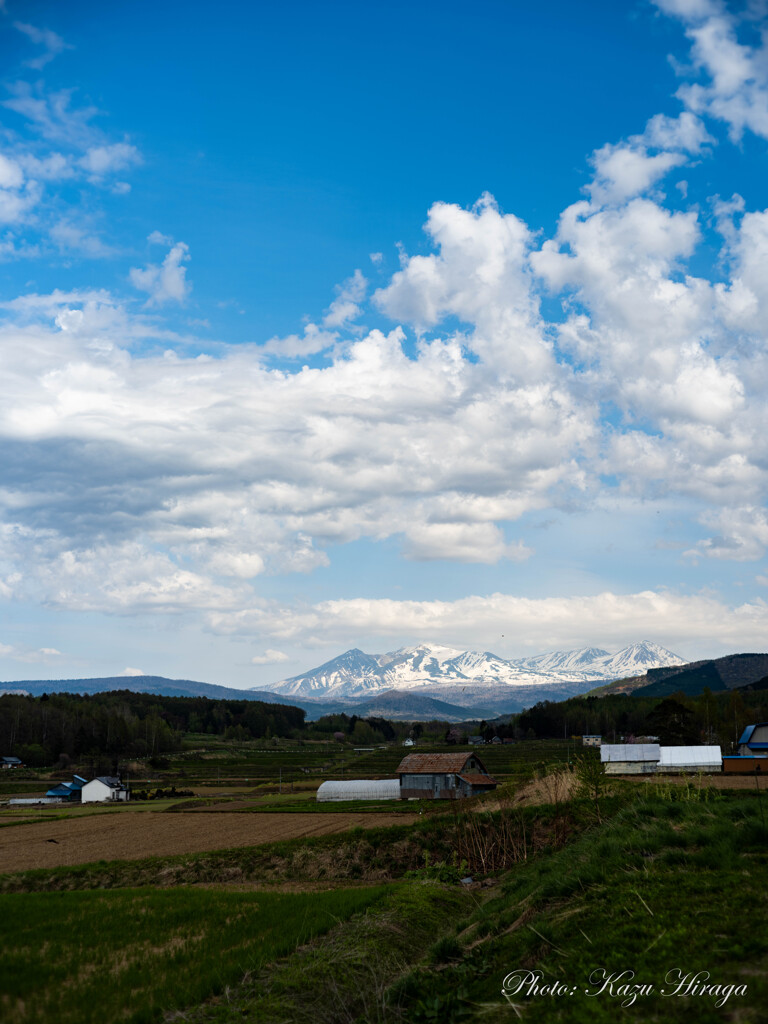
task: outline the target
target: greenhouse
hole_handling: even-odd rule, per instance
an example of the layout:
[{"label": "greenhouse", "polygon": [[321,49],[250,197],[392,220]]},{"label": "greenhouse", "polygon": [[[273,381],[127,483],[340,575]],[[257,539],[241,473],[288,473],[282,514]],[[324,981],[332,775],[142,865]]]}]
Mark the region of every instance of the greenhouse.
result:
[{"label": "greenhouse", "polygon": [[400,799],[400,784],[398,779],[387,779],[383,780],[348,780],[323,782],[317,790],[317,800],[321,802],[328,801],[375,800],[393,800]]}]

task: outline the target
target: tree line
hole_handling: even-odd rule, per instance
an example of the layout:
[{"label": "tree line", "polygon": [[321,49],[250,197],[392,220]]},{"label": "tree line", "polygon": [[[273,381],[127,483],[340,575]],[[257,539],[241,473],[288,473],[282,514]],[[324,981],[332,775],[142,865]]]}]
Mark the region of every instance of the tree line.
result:
[{"label": "tree line", "polygon": [[605,742],[620,742],[647,735],[658,736],[661,744],[676,745],[707,743],[721,746],[724,752],[731,752],[747,725],[759,721],[768,721],[768,690],[745,691],[740,689],[715,694],[705,688],[698,697],[677,693],[665,698],[616,694],[574,697],[561,702],[542,701],[523,712],[511,723],[517,737],[562,738],[573,735],[600,734]]},{"label": "tree line", "polygon": [[0,753],[4,756],[17,756],[33,767],[53,764],[63,755],[73,759],[97,755],[150,757],[178,750],[186,733],[199,733],[236,740],[251,740],[274,736],[288,737],[303,732],[305,712],[297,707],[246,700],[213,700],[201,697],[169,697],[123,690],[87,695],[57,693],[36,697],[8,694],[0,696]]}]

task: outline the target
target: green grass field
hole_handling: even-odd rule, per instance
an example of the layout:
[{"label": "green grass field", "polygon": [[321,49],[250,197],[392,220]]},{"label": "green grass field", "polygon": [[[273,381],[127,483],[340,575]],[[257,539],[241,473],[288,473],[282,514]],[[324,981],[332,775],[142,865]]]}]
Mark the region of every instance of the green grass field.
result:
[{"label": "green grass field", "polygon": [[220,993],[274,959],[290,954],[295,948],[380,901],[389,889],[382,886],[330,892],[296,893],[231,892],[183,887],[162,891],[138,889],[103,892],[63,892],[0,896],[2,951],[0,966],[0,1019],[6,1024],[73,1024],[143,1024],[160,1019],[160,1013],[191,1006]]}]

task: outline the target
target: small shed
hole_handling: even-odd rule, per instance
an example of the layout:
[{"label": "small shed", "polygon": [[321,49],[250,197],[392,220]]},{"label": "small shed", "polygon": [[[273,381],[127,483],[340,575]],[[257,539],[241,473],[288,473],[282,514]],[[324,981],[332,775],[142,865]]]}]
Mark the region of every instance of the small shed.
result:
[{"label": "small shed", "polygon": [[473,796],[496,789],[497,782],[487,771],[475,753],[409,754],[403,759],[397,770],[400,783],[400,791],[402,799],[453,799]]},{"label": "small shed", "polygon": [[119,779],[115,777],[98,777],[83,785],[81,792],[82,803],[127,801],[129,797],[129,792]]},{"label": "small shed", "polygon": [[713,745],[699,745],[697,746],[662,746],[660,750],[661,754],[658,766],[659,773],[708,772],[720,772],[722,767],[721,747]]},{"label": "small shed", "polygon": [[326,781],[321,784],[317,791],[316,798],[318,802],[358,800],[400,800],[400,784],[398,779],[385,779],[383,780],[354,780]]},{"label": "small shed", "polygon": [[589,747],[601,747],[601,735],[597,734],[587,734],[582,736],[582,745]]},{"label": "small shed", "polygon": [[23,767],[23,762],[18,757],[4,756],[0,760],[0,767],[4,769],[10,769]]},{"label": "small shed", "polygon": [[601,744],[600,748],[601,760],[605,767],[606,774],[649,774],[655,772],[661,755],[661,747],[657,744]]}]

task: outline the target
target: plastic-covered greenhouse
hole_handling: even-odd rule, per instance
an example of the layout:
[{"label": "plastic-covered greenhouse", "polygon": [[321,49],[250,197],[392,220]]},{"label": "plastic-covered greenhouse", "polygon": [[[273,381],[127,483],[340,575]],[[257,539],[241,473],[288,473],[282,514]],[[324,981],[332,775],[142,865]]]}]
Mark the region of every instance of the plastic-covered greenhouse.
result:
[{"label": "plastic-covered greenhouse", "polygon": [[398,779],[387,779],[385,780],[348,780],[323,782],[317,790],[317,801],[380,800],[394,800],[400,798],[400,784]]}]

